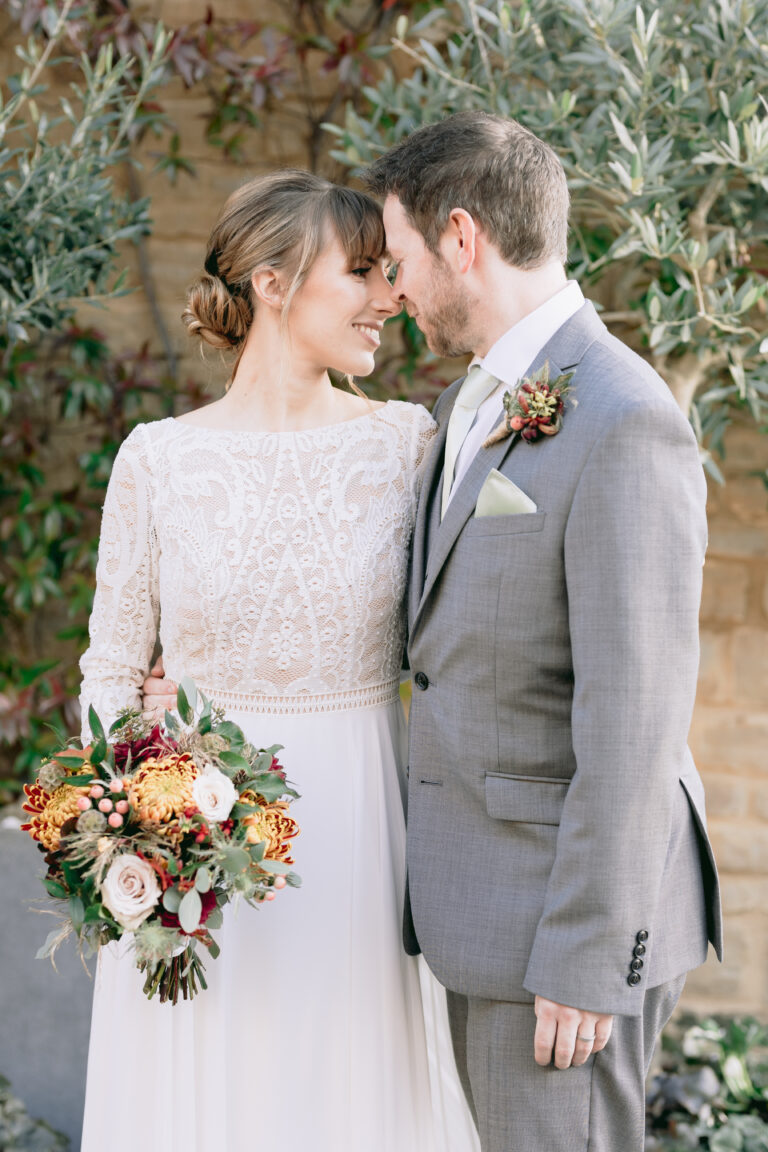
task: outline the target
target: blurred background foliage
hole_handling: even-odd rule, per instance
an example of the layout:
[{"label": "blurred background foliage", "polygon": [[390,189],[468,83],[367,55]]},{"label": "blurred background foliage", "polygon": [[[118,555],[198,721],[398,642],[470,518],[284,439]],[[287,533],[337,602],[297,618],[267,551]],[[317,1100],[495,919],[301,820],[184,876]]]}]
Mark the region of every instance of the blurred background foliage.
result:
[{"label": "blurred background foliage", "polygon": [[698,1020],[690,1016],[679,1017],[662,1035],[662,1050],[659,1069],[650,1079],[647,1088],[647,1152],[688,1152],[693,1149],[715,1152],[768,1152],[768,1029],[752,1017],[721,1017]]},{"label": "blurred background foliage", "polygon": [[[417,126],[461,108],[481,107],[516,116],[556,147],[566,166],[573,199],[570,273],[583,281],[613,331],[654,363],[692,419],[707,468],[717,477],[724,432],[736,413],[765,430],[768,408],[768,103],[768,0],[680,0],[675,6],[625,0],[450,0],[285,0],[270,19],[232,19],[210,7],[203,18],[164,32],[122,0],[0,0],[0,24],[21,42],[18,72],[3,88],[0,127],[0,801],[12,799],[44,754],[76,727],[77,657],[85,642],[101,503],[117,446],[135,423],[202,403],[200,387],[183,375],[156,301],[145,246],[152,224],[138,157],[148,158],[187,196],[194,195],[196,166],[166,93],[179,84],[202,108],[206,140],[229,166],[246,163],[250,142],[277,116],[302,136],[308,166],[338,180],[354,179],[361,165]],[[156,322],[152,337],[119,352],[80,319],[79,301],[97,303],[125,290],[126,245],[135,246],[141,286]],[[375,383],[379,394],[429,400],[445,382],[445,367],[431,358],[412,322],[403,316],[385,347]]]}]

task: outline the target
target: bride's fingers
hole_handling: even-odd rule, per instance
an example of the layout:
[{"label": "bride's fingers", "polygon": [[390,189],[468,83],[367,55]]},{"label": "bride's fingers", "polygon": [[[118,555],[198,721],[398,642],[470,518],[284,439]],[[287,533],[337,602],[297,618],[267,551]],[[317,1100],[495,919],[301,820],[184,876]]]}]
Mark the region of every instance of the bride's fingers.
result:
[{"label": "bride's fingers", "polygon": [[145,697],[145,705],[143,709],[143,714],[150,719],[155,721],[159,721],[163,719],[166,711],[172,711],[176,706],[177,701],[175,696],[156,696]]},{"label": "bride's fingers", "polygon": [[143,682],[142,689],[145,696],[174,696],[177,691],[177,686],[175,682],[171,680],[150,675]]}]

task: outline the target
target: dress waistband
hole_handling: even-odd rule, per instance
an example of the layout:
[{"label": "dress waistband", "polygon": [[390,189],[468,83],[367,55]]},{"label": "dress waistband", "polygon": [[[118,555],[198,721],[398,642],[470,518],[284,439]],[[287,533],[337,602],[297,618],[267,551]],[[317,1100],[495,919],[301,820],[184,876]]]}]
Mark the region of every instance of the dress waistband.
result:
[{"label": "dress waistband", "polygon": [[312,694],[276,695],[242,692],[227,689],[198,685],[199,690],[215,704],[226,709],[249,713],[266,713],[279,715],[321,713],[356,710],[389,704],[399,698],[399,678],[374,685],[330,693]]}]

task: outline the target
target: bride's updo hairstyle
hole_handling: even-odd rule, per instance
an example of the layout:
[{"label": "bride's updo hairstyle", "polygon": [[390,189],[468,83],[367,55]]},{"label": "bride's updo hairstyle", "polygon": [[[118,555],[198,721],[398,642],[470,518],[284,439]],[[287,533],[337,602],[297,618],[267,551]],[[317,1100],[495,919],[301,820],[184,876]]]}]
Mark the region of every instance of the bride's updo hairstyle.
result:
[{"label": "bride's updo hairstyle", "polygon": [[289,281],[281,313],[284,325],[290,304],[331,235],[336,235],[351,265],[379,259],[385,250],[385,237],[380,206],[366,194],[334,184],[309,172],[287,169],[253,179],[231,194],[209,239],[202,277],[189,290],[186,308],[182,316],[190,332],[217,349],[240,351],[256,313],[251,277],[255,270],[266,267],[286,271]]}]

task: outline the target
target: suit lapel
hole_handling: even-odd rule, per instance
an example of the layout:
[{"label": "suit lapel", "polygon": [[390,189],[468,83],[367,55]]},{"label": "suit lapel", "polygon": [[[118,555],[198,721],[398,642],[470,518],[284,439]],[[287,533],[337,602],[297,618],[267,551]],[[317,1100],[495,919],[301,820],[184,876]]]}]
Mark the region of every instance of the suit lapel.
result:
[{"label": "suit lapel", "polygon": [[[457,537],[474,510],[480,490],[489,472],[500,465],[517,440],[519,435],[515,434],[488,448],[480,448],[452,498],[442,522],[437,521],[430,542],[430,549],[422,592],[412,619],[411,627],[413,631],[430,592],[456,541]],[[504,411],[500,409],[499,422]]]},{"label": "suit lapel", "polygon": [[[500,466],[507,454],[520,440],[519,434],[514,434],[488,448],[480,448],[452,498],[443,521],[438,523],[429,540],[429,556],[426,555],[428,509],[442,470],[448,421],[459,387],[451,398],[446,397],[446,413],[437,436],[424,480],[417,518],[414,554],[415,562],[418,547],[418,570],[414,561],[410,603],[410,631],[413,636],[428,597],[464,526],[474,511],[481,488],[489,472]],[[549,361],[551,378],[576,368],[587,347],[605,330],[591,303],[586,302],[578,312],[559,329],[531,363],[523,375],[528,377]],[[504,418],[502,407],[494,427]],[[526,446],[530,450],[535,450],[535,446]]]}]

